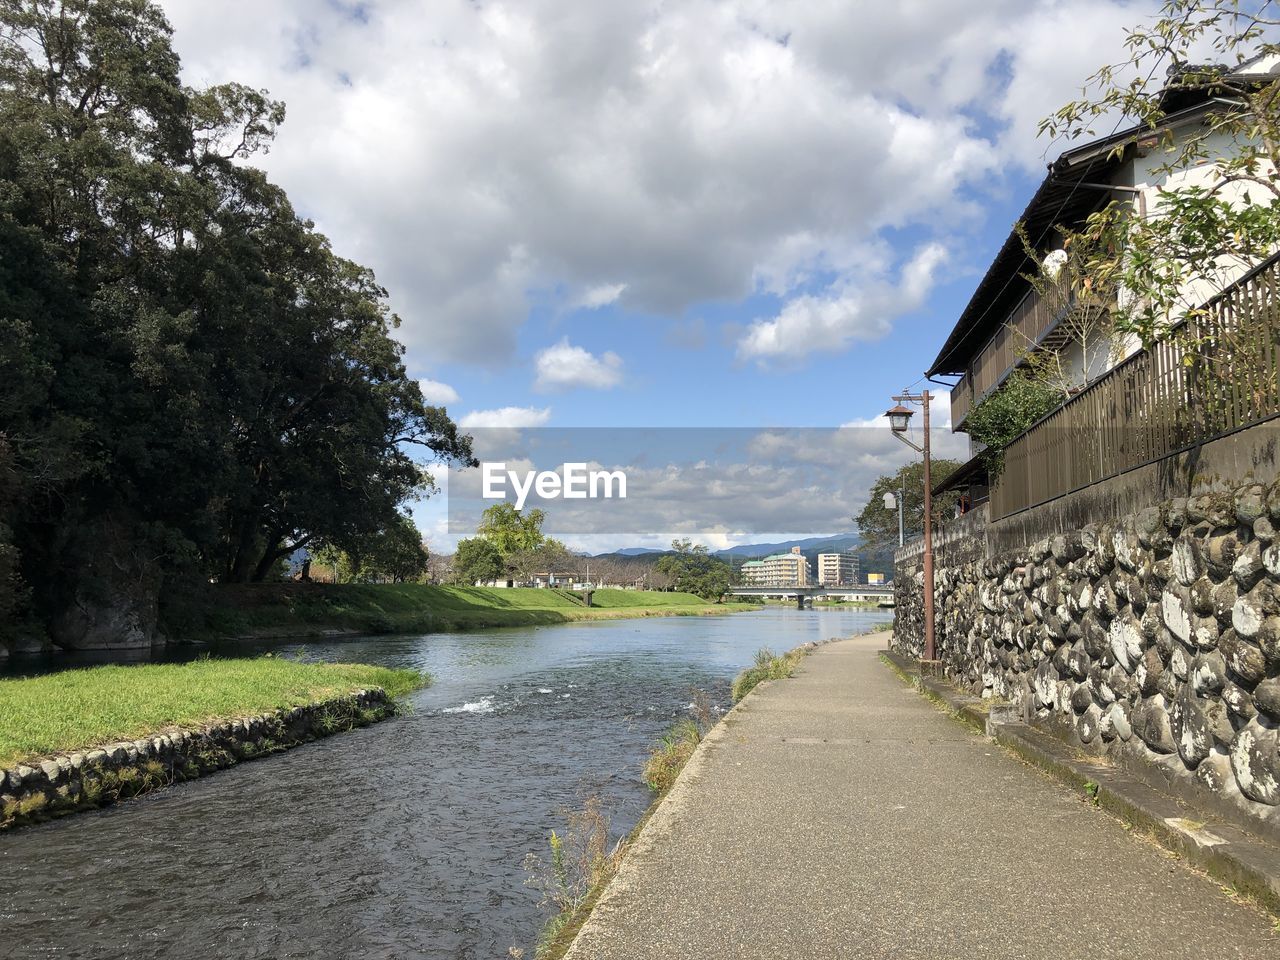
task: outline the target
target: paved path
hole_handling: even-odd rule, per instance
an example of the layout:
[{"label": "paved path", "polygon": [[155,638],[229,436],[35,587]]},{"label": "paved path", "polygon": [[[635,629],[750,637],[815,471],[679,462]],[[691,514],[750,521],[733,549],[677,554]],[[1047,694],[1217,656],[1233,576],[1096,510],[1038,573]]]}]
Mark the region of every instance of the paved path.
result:
[{"label": "paved path", "polygon": [[1158,847],[1127,834],[1120,824],[938,711],[896,678],[876,657],[887,641],[883,634],[827,645],[808,657],[795,678],[759,690],[713,734],[649,824],[569,954],[570,960],[677,960],[874,958],[1091,958],[1280,959],[1280,935],[1264,915],[1225,896],[1217,885],[1172,860]]}]

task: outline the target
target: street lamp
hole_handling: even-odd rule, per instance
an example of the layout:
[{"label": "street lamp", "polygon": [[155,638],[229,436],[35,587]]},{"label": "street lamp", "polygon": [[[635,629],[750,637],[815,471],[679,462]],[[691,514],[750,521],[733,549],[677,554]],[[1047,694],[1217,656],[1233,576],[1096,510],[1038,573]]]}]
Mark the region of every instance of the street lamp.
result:
[{"label": "street lamp", "polygon": [[[897,405],[886,412],[894,436],[923,455],[924,517],[923,543],[924,605],[924,660],[933,661],[936,657],[934,621],[934,591],[932,529],[932,509],[930,435],[930,393],[926,390],[917,395],[906,392],[892,398]],[[914,411],[906,407],[905,402],[923,407],[923,428],[922,445],[918,445],[905,435]]]},{"label": "street lamp", "polygon": [[895,434],[903,434],[908,428],[910,419],[914,415],[913,411],[899,403],[897,405],[886,412],[885,416],[889,418],[891,427]]}]

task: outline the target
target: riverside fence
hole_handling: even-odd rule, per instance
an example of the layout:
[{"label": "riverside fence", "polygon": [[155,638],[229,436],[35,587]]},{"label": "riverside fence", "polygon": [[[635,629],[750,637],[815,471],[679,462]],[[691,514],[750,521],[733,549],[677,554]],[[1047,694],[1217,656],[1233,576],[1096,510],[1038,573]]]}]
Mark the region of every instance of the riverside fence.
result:
[{"label": "riverside fence", "polygon": [[1170,330],[1166,338],[1120,363],[1029,429],[1006,449],[1003,471],[990,492],[991,520],[1001,519],[1102,480],[1189,449],[1280,414],[1280,254],[1276,254],[1225,289],[1194,316]]}]

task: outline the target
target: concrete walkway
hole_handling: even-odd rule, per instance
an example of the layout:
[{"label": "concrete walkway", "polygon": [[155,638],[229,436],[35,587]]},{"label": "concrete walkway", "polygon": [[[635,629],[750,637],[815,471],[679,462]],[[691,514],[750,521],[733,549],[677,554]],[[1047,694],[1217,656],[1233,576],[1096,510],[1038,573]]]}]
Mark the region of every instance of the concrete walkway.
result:
[{"label": "concrete walkway", "polygon": [[808,657],[795,678],[758,690],[713,733],[649,823],[569,953],[571,960],[723,960],[738,957],[816,960],[828,958],[1122,958],[1129,959],[1280,958],[1280,934],[1262,913],[1228,898],[1217,885],[1185,868],[1161,849],[1127,833],[1119,823],[946,716],[897,679],[877,658],[887,634],[828,644]]}]

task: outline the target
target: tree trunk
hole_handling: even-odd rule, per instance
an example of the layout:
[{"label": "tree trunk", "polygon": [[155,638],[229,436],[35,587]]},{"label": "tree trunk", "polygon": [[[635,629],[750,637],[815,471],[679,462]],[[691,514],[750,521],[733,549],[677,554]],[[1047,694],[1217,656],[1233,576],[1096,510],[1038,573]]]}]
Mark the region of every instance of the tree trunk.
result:
[{"label": "tree trunk", "polygon": [[258,517],[255,512],[245,516],[238,525],[235,549],[228,570],[228,578],[230,582],[242,583],[248,581],[252,562],[252,548],[258,532]]},{"label": "tree trunk", "polygon": [[280,537],[276,536],[270,539],[266,549],[262,555],[252,573],[252,582],[256,583],[263,582],[275,563],[290,552],[292,548],[280,548]]}]

